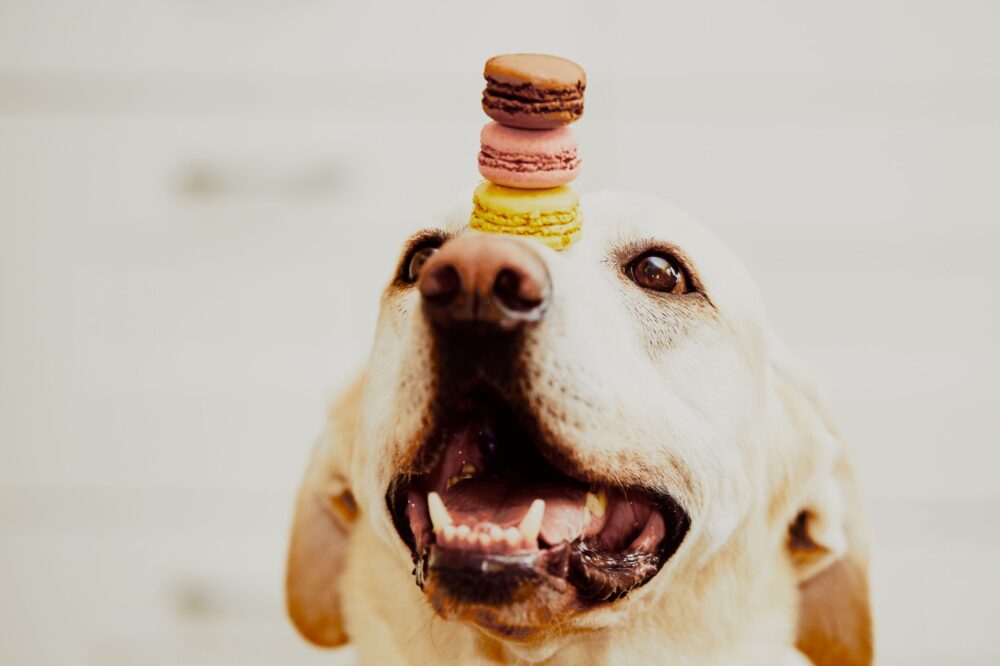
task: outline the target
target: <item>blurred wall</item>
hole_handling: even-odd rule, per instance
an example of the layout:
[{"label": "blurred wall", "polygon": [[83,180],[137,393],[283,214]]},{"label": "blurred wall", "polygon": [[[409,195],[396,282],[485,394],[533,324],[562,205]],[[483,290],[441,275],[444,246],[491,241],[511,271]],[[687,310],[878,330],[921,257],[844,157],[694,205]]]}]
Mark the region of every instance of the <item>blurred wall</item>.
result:
[{"label": "blurred wall", "polygon": [[619,188],[653,191],[696,214],[734,249],[761,283],[777,330],[824,376],[854,450],[874,517],[879,648],[884,664],[1000,663],[998,559],[1000,552],[1000,400],[993,377],[1000,374],[997,243],[1000,238],[1000,5],[992,2],[635,2],[384,5],[313,0],[0,0],[0,627],[0,662],[21,664],[334,663],[350,661],[351,652],[320,653],[303,646],[282,618],[280,584],[291,498],[329,395],[363,363],[373,328],[377,297],[403,234],[475,186],[482,62],[492,54],[523,50],[561,53],[585,65],[589,79],[586,117],[578,126],[586,159],[580,189]]}]

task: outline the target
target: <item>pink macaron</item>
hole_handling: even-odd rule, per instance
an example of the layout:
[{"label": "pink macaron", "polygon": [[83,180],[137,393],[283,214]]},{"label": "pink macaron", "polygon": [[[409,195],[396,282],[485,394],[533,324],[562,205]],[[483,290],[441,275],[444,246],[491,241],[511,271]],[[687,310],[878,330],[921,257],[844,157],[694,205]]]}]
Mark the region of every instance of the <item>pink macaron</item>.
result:
[{"label": "pink macaron", "polygon": [[499,185],[516,188],[533,189],[551,188],[566,184],[576,178],[581,160],[577,155],[578,141],[571,129],[566,126],[548,130],[528,130],[509,127],[493,122],[486,125],[481,132],[481,150],[478,158],[479,170],[483,177]]}]

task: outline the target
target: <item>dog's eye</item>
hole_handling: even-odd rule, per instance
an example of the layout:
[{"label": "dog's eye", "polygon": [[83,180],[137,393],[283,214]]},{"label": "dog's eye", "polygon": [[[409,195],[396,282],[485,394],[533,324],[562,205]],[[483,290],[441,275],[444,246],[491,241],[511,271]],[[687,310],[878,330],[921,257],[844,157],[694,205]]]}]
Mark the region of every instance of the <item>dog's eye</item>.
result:
[{"label": "dog's eye", "polygon": [[627,268],[627,273],[632,280],[641,287],[654,291],[681,294],[688,292],[687,280],[683,270],[670,255],[657,251],[653,251],[642,255],[631,262]]},{"label": "dog's eye", "polygon": [[419,276],[420,271],[433,254],[437,252],[438,248],[434,246],[425,246],[419,248],[412,252],[408,261],[407,270],[407,276],[410,282],[415,282]]}]

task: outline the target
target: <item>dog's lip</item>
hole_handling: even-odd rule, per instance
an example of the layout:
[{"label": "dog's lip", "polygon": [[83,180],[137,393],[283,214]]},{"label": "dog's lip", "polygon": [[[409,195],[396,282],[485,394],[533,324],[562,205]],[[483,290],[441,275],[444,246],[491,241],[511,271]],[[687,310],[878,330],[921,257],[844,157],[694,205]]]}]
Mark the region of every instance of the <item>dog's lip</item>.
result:
[{"label": "dog's lip", "polygon": [[[429,575],[462,578],[474,571],[480,588],[484,577],[508,577],[521,583],[527,580],[545,581],[553,587],[571,587],[583,603],[617,599],[650,580],[676,551],[691,525],[687,514],[671,496],[635,487],[622,489],[612,484],[588,483],[562,471],[551,459],[544,442],[536,442],[516,420],[510,421],[512,413],[494,394],[453,411],[459,416],[443,420],[420,449],[411,468],[398,473],[386,497],[397,531],[411,549],[418,584],[422,586]],[[502,472],[494,479],[477,471],[488,466],[476,436],[487,436],[498,419],[508,419],[502,426],[511,429],[503,446],[517,450],[506,454],[522,463],[522,469]],[[540,501],[546,505],[539,525],[529,525],[525,534],[522,524]],[[437,519],[433,521],[428,502],[436,505]]]}]

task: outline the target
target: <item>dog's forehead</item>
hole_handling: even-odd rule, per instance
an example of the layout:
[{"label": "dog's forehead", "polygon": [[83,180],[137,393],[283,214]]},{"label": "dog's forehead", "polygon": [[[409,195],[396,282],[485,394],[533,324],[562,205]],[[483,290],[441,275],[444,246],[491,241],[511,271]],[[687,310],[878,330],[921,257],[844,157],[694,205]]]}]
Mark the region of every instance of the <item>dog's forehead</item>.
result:
[{"label": "dog's forehead", "polygon": [[703,227],[690,216],[651,195],[639,193],[604,191],[586,195],[582,199],[586,232],[600,245],[608,245],[612,243],[640,239],[657,240],[681,247],[690,242],[697,242],[704,231]]}]

